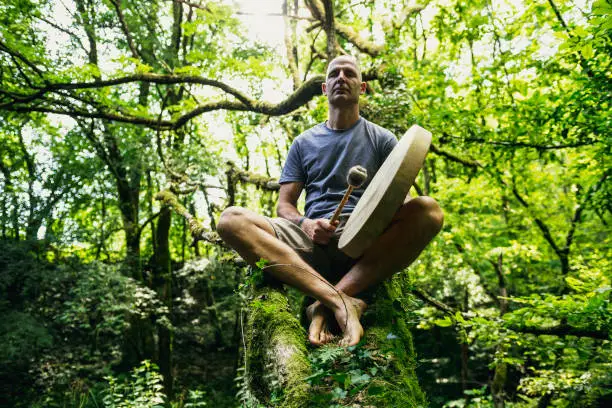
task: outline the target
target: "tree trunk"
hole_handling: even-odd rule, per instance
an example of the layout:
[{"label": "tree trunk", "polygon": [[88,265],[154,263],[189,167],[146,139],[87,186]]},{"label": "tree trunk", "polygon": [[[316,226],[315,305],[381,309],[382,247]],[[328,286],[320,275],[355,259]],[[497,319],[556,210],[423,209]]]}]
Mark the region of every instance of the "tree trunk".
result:
[{"label": "tree trunk", "polygon": [[362,345],[347,349],[331,346],[315,349],[307,348],[307,336],[288,300],[285,292],[279,289],[267,287],[256,290],[247,308],[243,336],[245,361],[242,387],[239,393],[243,403],[251,403],[274,407],[325,407],[335,404],[354,407],[413,407],[426,406],[425,397],[418,384],[415,372],[416,363],[411,334],[399,301],[400,291],[396,284],[389,282],[379,286],[362,320],[366,332]]},{"label": "tree trunk", "polygon": [[26,240],[29,241],[33,241],[37,240],[38,235],[38,231],[42,225],[42,220],[37,218],[29,218],[28,221],[26,228]]},{"label": "tree trunk", "polygon": [[128,269],[128,273],[136,280],[141,282],[143,278],[140,263],[140,235],[138,232],[139,223],[138,219],[139,211],[139,189],[133,189],[123,180],[116,179],[119,202],[119,206],[122,216],[126,242],[126,265]]},{"label": "tree trunk", "polygon": [[[155,260],[153,268],[153,288],[157,293],[160,299],[168,309],[171,314],[172,307],[172,284],[171,265],[169,241],[169,232],[171,224],[171,212],[169,207],[163,207],[158,220],[155,239],[157,251],[154,256]],[[172,372],[172,333],[170,329],[165,326],[157,324],[158,337],[157,352],[157,362],[164,380],[165,393],[171,398],[173,381]]]},{"label": "tree trunk", "polygon": [[14,238],[17,241],[21,240],[20,239],[19,228],[19,204],[17,194],[16,195],[14,191],[13,193],[12,200],[13,209],[12,207],[12,222],[13,226]]},{"label": "tree trunk", "polygon": [[6,223],[7,216],[6,207],[6,194],[2,194],[2,199],[1,204],[2,206],[0,214],[0,219],[2,223],[1,230],[1,236],[4,241],[7,237],[6,230],[7,232]]}]

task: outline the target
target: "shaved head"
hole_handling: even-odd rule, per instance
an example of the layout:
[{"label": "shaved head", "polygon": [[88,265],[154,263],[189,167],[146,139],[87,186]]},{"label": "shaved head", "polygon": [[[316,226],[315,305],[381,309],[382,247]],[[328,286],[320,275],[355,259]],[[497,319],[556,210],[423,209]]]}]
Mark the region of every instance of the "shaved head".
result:
[{"label": "shaved head", "polygon": [[342,55],[335,58],[328,64],[326,73],[326,77],[328,77],[331,70],[333,68],[337,65],[346,64],[351,64],[355,67],[358,74],[358,77],[360,81],[362,80],[361,71],[358,60],[354,56],[348,55]]},{"label": "shaved head", "polygon": [[359,96],[365,92],[366,84],[362,81],[362,77],[358,62],[354,56],[344,55],[335,58],[331,60],[328,66],[325,81],[322,85],[322,91],[328,98],[329,105],[340,108],[358,109]]}]

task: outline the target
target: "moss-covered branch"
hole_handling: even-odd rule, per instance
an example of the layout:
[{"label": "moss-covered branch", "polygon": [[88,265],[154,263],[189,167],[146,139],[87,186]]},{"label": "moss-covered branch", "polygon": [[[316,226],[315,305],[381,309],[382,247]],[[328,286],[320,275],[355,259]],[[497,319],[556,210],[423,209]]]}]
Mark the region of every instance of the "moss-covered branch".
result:
[{"label": "moss-covered branch", "polygon": [[[142,73],[115,78],[86,82],[52,83],[45,78],[42,85],[31,84],[24,88],[32,88],[30,92],[18,93],[5,93],[0,109],[18,112],[37,112],[61,114],[76,118],[91,118],[112,120],[118,122],[142,125],[157,129],[168,130],[178,129],[194,118],[204,113],[217,110],[248,111],[273,116],[284,115],[302,106],[321,93],[320,83],[324,81],[323,75],[318,75],[305,82],[284,100],[278,103],[272,103],[258,100],[219,80],[192,75],[166,75],[150,73]],[[172,120],[161,120],[159,115],[135,115],[117,110],[112,106],[105,106],[94,100],[82,100],[82,104],[71,103],[67,98],[81,94],[67,92],[114,87],[133,83],[176,84],[197,84],[218,88],[233,99],[220,98],[219,100],[203,103]],[[4,51],[12,55],[20,55],[19,53],[5,46],[0,41],[0,51]],[[37,67],[30,64],[32,69]]]},{"label": "moss-covered branch", "polygon": [[278,183],[278,179],[260,175],[253,173],[245,171],[237,167],[232,161],[227,161],[228,169],[226,172],[231,181],[238,181],[254,185],[258,188],[268,191],[278,191],[280,188],[280,184]]},{"label": "moss-covered branch", "polygon": [[379,287],[369,303],[369,307],[362,319],[366,331],[364,339],[359,346],[345,349],[333,345],[309,350],[306,346],[306,333],[297,320],[288,303],[286,294],[280,290],[269,288],[258,289],[248,307],[245,338],[246,350],[246,377],[248,381],[248,391],[242,394],[252,396],[256,401],[270,407],[326,407],[331,406],[372,407],[425,407],[425,397],[419,386],[415,372],[416,363],[411,334],[406,319],[406,313],[397,299],[401,298],[398,285],[390,282]]},{"label": "moss-covered branch", "polygon": [[320,21],[323,26],[329,25],[330,20],[333,24],[333,30],[355,46],[361,51],[372,56],[377,56],[384,50],[384,46],[378,45],[362,37],[349,25],[342,24],[332,18],[328,19],[326,16],[326,12],[330,7],[326,8],[324,3],[319,0],[311,0],[307,3],[313,16]]},{"label": "moss-covered branch", "polygon": [[276,406],[292,408],[310,407],[310,386],[305,380],[311,373],[311,368],[307,357],[306,334],[295,314],[291,310],[286,294],[278,288],[265,287],[254,292],[253,298],[248,307],[245,340],[245,375],[251,396],[267,406]]},{"label": "moss-covered branch", "polygon": [[197,220],[195,216],[190,213],[179,201],[175,194],[167,190],[163,190],[156,194],[155,199],[160,201],[165,205],[173,208],[174,211],[185,218],[188,222],[190,232],[195,242],[203,240],[216,244],[223,244],[223,241],[219,238],[217,234],[209,231],[203,226],[201,222]]}]

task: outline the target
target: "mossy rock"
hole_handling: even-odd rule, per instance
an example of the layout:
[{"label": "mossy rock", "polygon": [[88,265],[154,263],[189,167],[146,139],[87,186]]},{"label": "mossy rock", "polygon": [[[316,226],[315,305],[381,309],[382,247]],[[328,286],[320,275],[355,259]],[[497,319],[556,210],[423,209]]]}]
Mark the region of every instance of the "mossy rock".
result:
[{"label": "mossy rock", "polygon": [[317,348],[307,345],[306,331],[297,318],[299,307],[290,305],[286,292],[278,288],[266,287],[256,290],[248,308],[246,330],[246,353],[248,385],[250,393],[256,400],[255,406],[282,407],[426,407],[425,397],[418,384],[415,369],[415,356],[411,334],[406,321],[406,314],[400,302],[401,293],[397,284],[392,281],[379,286],[370,299],[368,309],[361,320],[366,330],[364,338],[358,346],[345,349],[333,345]]}]

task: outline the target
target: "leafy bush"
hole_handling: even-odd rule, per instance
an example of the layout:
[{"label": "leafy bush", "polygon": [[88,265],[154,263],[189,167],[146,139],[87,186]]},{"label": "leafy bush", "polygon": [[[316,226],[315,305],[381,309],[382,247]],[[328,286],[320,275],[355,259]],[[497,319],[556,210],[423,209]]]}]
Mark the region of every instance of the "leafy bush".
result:
[{"label": "leafy bush", "polygon": [[123,381],[111,375],[104,378],[108,381],[108,394],[104,397],[103,401],[105,408],[163,408],[167,398],[163,391],[163,378],[159,373],[156,365],[145,359],[140,366],[132,370],[130,377],[123,380]]}]

